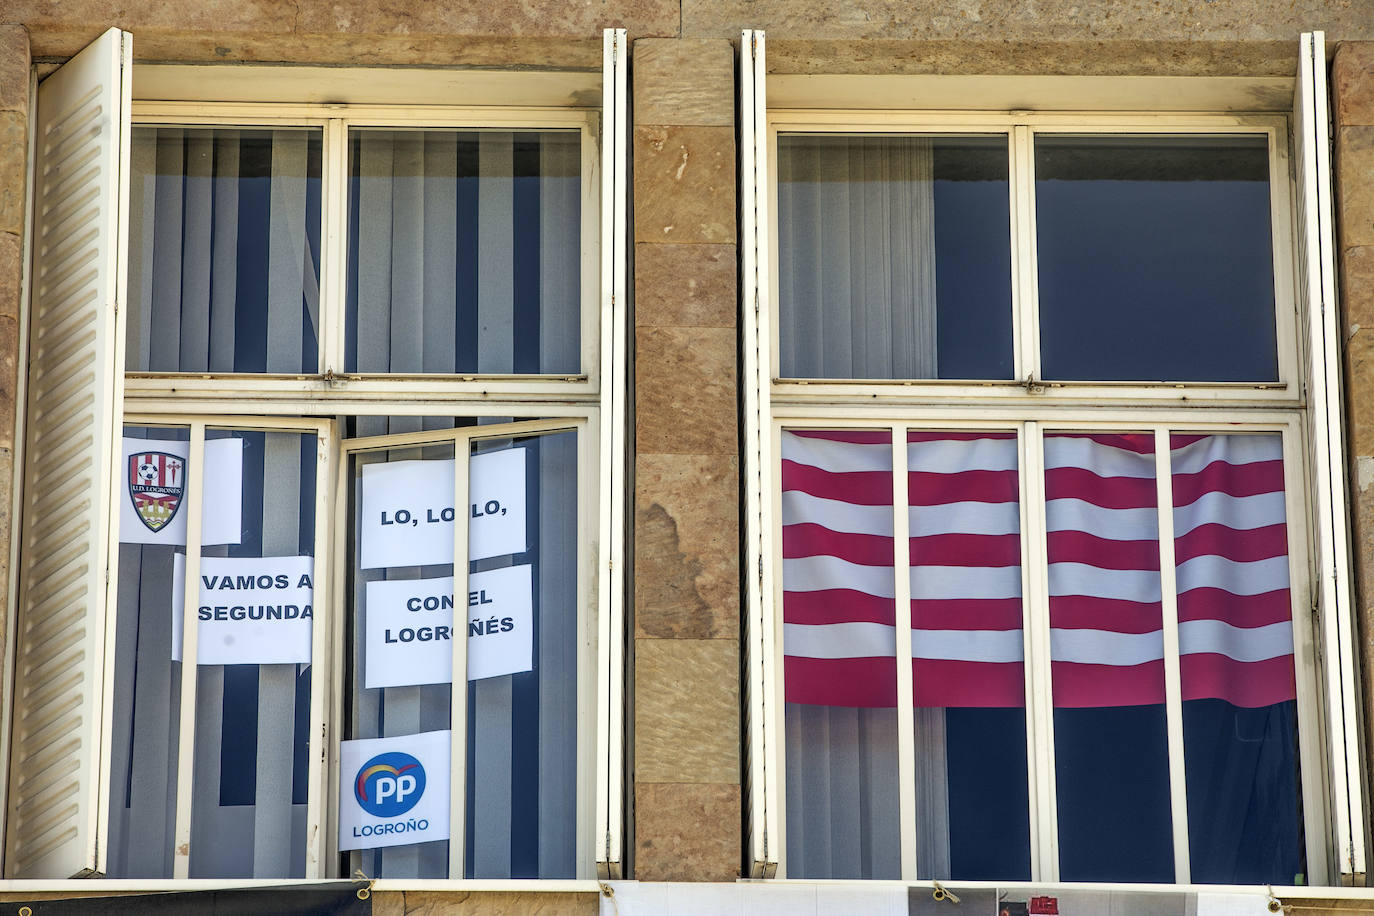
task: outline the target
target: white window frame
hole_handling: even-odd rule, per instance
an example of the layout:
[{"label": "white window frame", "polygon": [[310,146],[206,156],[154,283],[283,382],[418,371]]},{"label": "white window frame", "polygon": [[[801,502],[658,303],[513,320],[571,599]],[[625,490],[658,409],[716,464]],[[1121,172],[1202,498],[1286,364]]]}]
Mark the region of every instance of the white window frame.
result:
[{"label": "white window frame", "polygon": [[[118,373],[113,404],[116,442],[123,423],[190,428],[194,461],[207,427],[315,432],[320,444],[316,500],[316,567],[315,670],[324,674],[312,688],[306,880],[329,878],[335,874],[339,743],[343,730],[343,563],[334,563],[347,543],[348,496],[340,469],[345,455],[398,437],[341,440],[338,420],[349,415],[509,417],[515,422],[425,433],[426,438],[459,442],[553,429],[575,429],[578,437],[578,626],[577,873],[573,881],[515,883],[578,886],[595,877],[620,877],[623,842],[623,585],[627,279],[627,39],[624,29],[604,30],[602,73],[511,73],[417,70],[148,65],[132,68],[131,36],[112,29],[96,44],[114,43],[118,104],[111,105],[118,148],[109,193],[118,223],[113,365],[123,370],[130,126],[315,127],[321,130],[320,357],[316,374]],[[348,128],[574,129],[581,135],[581,349],[579,371],[564,375],[372,375],[343,373],[346,311]],[[82,832],[63,859],[98,877],[104,874],[109,803],[109,742],[96,739],[95,760],[79,781],[93,784],[94,810],[81,803]],[[188,876],[196,677],[183,678],[174,880]],[[96,657],[96,677],[104,686],[96,735],[111,729],[113,666]],[[98,597],[106,647],[113,646],[116,590],[110,574]],[[503,882],[462,880],[462,819],[455,831],[456,878],[419,882],[423,886],[501,886]],[[199,549],[188,547],[186,644],[194,658],[193,584]],[[139,886],[259,884],[283,879],[120,882]],[[90,500],[98,511],[117,504],[120,476],[116,466],[105,474],[110,489]],[[200,494],[194,475],[188,497],[189,525],[197,524]],[[5,878],[64,877],[24,872],[7,863]],[[457,482],[466,488],[466,465],[455,461]],[[33,889],[33,881],[6,881],[1,886]],[[141,87],[152,100],[129,102]],[[385,885],[402,888],[417,883],[394,879]],[[466,794],[452,793],[458,807]]]},{"label": "white window frame", "polygon": [[[741,43],[741,192],[745,467],[749,861],[752,877],[787,877],[784,790],[779,438],[783,428],[886,428],[894,431],[894,467],[905,467],[904,429],[1019,429],[1020,459],[1032,881],[1059,881],[1054,782],[1041,438],[1046,429],[1233,432],[1278,431],[1283,434],[1295,648],[1298,664],[1299,741],[1309,884],[1363,883],[1365,837],[1358,699],[1350,620],[1348,550],[1344,536],[1343,458],[1336,454],[1325,469],[1311,456],[1340,451],[1338,356],[1333,327],[1334,280],[1299,261],[1318,240],[1330,251],[1329,175],[1319,176],[1322,148],[1284,112],[1294,99],[1293,81],[1062,78],[802,76],[768,77],[763,32],[745,29]],[[1040,374],[1034,212],[1033,139],[1035,134],[1265,134],[1269,147],[1278,381],[1261,384],[1045,382]],[[1005,381],[792,379],[778,377],[776,149],[779,132],[864,134],[1005,134],[1008,138],[1015,378]],[[1190,881],[1177,657],[1177,622],[1171,615],[1172,564],[1163,561],[1168,721],[1176,882]],[[897,643],[899,772],[903,881],[916,880],[914,778],[911,691],[910,616],[898,613]],[[1297,94],[1325,117],[1322,35],[1304,35]],[[942,90],[969,101],[969,111],[946,111],[912,104],[916,99],[949,103]],[[1166,449],[1156,454],[1161,507],[1171,506]],[[1160,508],[1162,560],[1172,556],[1171,521]],[[901,609],[907,559],[900,548],[894,558]],[[1051,97],[1059,110],[1028,110],[1024,98]],[[894,510],[894,541],[904,543],[905,514]],[[894,481],[894,506],[905,505],[905,482]],[[1176,110],[1134,113],[1163,99]],[[1265,100],[1259,113],[1244,110],[1255,99]]]}]

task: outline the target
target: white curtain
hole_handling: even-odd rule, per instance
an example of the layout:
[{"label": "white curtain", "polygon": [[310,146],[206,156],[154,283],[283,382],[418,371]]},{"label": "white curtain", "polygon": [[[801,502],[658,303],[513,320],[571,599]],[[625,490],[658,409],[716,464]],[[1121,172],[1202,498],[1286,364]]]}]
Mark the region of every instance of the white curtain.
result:
[{"label": "white curtain", "polygon": [[932,141],[922,137],[781,136],[778,149],[780,373],[787,378],[938,378],[937,356],[934,182]]}]

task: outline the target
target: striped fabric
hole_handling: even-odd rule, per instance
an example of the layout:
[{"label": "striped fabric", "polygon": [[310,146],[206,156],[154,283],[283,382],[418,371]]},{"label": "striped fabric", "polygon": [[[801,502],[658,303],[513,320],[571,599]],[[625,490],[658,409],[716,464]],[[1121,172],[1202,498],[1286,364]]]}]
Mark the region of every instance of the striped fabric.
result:
[{"label": "striped fabric", "polygon": [[[782,438],[783,639],[786,701],[813,705],[876,707],[896,705],[894,581],[890,436],[884,431],[786,431]],[[1163,635],[1153,434],[1050,434],[1045,437],[1047,546],[1053,697],[1059,708],[1156,704],[1164,701]],[[919,707],[1020,707],[1024,694],[1017,443],[1013,433],[910,433],[908,453],[914,704]],[[1280,435],[1175,435],[1171,440],[1183,699],[1217,698],[1246,707],[1269,705],[1295,697]]]}]

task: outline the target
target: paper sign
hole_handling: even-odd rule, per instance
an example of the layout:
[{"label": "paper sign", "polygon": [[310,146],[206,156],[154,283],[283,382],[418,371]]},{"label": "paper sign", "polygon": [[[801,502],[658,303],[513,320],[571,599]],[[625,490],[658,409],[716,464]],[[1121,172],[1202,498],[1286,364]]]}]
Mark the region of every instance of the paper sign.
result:
[{"label": "paper sign", "polygon": [[406,736],[345,741],[340,744],[339,850],[378,848],[449,839],[450,793],[450,730],[441,730]]},{"label": "paper sign", "polygon": [[[189,441],[124,438],[121,468],[119,538],[122,543],[186,546],[187,476],[195,470],[188,468]],[[206,440],[204,450],[206,473],[203,491],[201,544],[205,546],[241,543],[241,529],[243,440],[238,438]]]},{"label": "paper sign", "polygon": [[[313,558],[308,556],[251,558],[201,557],[197,656],[199,665],[262,664],[310,664],[313,621]],[[182,657],[186,556],[178,553],[174,557],[172,659],[179,662]]]},{"label": "paper sign", "polygon": [[[453,564],[454,459],[391,461],[364,465],[362,473],[360,569]],[[469,504],[463,512],[469,527],[469,559],[474,560],[525,552],[527,548],[525,475],[526,449],[513,448],[469,457]]]},{"label": "paper sign", "polygon": [[[365,684],[366,689],[452,682],[453,577],[367,582]],[[533,637],[532,566],[523,565],[470,574],[467,602],[467,677],[469,681],[532,670]]]}]

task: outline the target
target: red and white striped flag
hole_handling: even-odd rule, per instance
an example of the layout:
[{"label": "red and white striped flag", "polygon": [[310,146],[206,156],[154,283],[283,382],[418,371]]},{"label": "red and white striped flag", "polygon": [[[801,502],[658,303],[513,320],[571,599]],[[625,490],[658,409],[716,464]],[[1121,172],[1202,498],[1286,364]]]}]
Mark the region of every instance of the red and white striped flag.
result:
[{"label": "red and white striped flag", "polygon": [[[874,707],[896,705],[891,453],[890,434],[879,431],[786,431],[782,443],[782,500],[785,693],[788,703]],[[1017,443],[1013,433],[910,433],[907,448],[914,705],[933,707],[1017,707],[1024,704]],[[1152,434],[1049,434],[1045,440],[1052,677],[1055,706],[1079,707],[1162,703],[1164,648]],[[1244,707],[1269,705],[1295,696],[1280,436],[1264,435],[1175,435],[1172,448],[1180,648],[1184,699],[1216,697]]]}]

